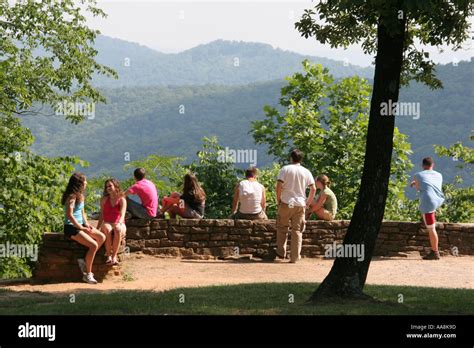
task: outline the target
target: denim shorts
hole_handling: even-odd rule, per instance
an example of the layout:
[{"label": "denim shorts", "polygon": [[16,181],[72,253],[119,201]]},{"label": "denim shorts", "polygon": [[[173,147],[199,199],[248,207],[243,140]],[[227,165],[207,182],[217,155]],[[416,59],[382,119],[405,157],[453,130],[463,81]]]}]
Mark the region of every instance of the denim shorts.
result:
[{"label": "denim shorts", "polygon": [[[75,225],[65,224],[64,227],[64,235],[69,238],[76,235],[81,231],[74,226]],[[85,227],[86,227],[84,223],[83,225]]]}]

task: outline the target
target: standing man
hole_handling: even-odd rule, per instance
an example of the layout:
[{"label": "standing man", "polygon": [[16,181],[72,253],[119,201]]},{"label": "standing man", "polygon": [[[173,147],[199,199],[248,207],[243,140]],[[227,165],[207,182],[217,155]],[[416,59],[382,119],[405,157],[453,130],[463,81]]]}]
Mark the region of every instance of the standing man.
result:
[{"label": "standing man", "polygon": [[[278,205],[277,222],[277,257],[285,259],[286,255],[286,250],[289,225],[291,220],[291,247],[290,262],[293,263],[300,259],[300,255],[302,243],[302,235],[305,228],[305,208],[309,206],[313,200],[316,191],[314,179],[310,171],[302,166],[303,153],[295,148],[290,154],[290,160],[291,164],[284,166],[279,173],[276,189],[276,196]],[[310,188],[309,198],[306,198],[306,188]]]},{"label": "standing man", "polygon": [[420,192],[420,203],[419,208],[422,214],[424,222],[429,232],[429,236],[432,251],[427,255],[422,258],[426,260],[439,260],[440,256],[438,249],[438,236],[435,227],[435,210],[439,208],[444,201],[444,196],[442,190],[442,175],[438,172],[433,170],[434,162],[431,157],[425,157],[422,162],[423,171],[416,173],[410,187],[416,186],[416,190]]},{"label": "standing man", "polygon": [[155,185],[150,181],[145,178],[145,168],[136,168],[134,174],[135,184],[130,187],[124,194],[125,196],[132,194],[134,195],[138,195],[141,201],[141,204],[127,197],[126,197],[127,203],[127,211],[131,213],[132,216],[143,219],[151,219],[156,217],[158,206],[158,194]]}]

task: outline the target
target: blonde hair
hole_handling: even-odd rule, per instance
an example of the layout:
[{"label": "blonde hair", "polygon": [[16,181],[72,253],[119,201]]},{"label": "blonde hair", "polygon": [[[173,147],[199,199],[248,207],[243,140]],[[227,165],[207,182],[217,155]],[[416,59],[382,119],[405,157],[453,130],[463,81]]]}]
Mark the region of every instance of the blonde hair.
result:
[{"label": "blonde hair", "polygon": [[322,174],[322,175],[317,176],[317,181],[318,181],[322,184],[323,184],[324,187],[329,187],[331,183],[327,175]]}]

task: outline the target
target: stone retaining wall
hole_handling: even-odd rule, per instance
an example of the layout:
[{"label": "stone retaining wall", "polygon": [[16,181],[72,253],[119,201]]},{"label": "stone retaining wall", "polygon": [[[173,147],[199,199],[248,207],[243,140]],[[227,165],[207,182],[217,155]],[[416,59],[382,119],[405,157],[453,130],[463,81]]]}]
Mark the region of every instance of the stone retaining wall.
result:
[{"label": "stone retaining wall", "polygon": [[[270,250],[274,248],[276,243],[276,233],[275,220],[262,221],[205,219],[201,220],[186,219],[178,220],[163,220],[157,219],[150,221],[135,219],[127,220],[127,245],[131,252],[140,251],[146,254],[190,258],[230,258],[245,255],[251,255],[263,258],[269,257]],[[427,230],[423,228],[421,223],[389,221],[384,221],[377,240],[375,252],[375,256],[396,256],[407,257],[411,255],[417,256],[429,252],[430,248]],[[347,230],[350,221],[308,221],[303,236],[302,257],[324,257],[325,246],[334,242],[341,243]],[[437,223],[440,250],[442,254],[474,255],[474,224]]]},{"label": "stone retaining wall", "polygon": [[[65,238],[63,233],[45,233],[39,251],[38,261],[33,272],[33,281],[39,283],[54,282],[77,281],[81,281],[82,275],[77,262],[77,258],[84,258],[87,250],[87,248],[72,240]],[[121,275],[121,265],[115,266],[110,266],[105,264],[105,249],[103,245],[97,252],[94,261],[92,271],[96,280],[100,282],[109,277]],[[118,256],[119,261],[124,261],[125,241],[123,237]]]},{"label": "stone retaining wall", "polygon": [[[126,253],[140,251],[146,254],[168,257],[179,257],[195,259],[213,259],[220,258],[227,259],[251,257],[269,258],[276,243],[276,228],[274,220],[261,221],[204,219],[200,220],[187,219],[177,220],[148,220],[132,219],[126,221],[127,227],[126,241],[122,239],[119,257],[120,262],[126,260]],[[80,281],[82,277],[76,259],[85,257],[86,247],[64,237],[63,233],[44,233],[38,261],[33,274],[33,282],[47,282]],[[375,256],[386,256],[417,257],[429,251],[428,231],[419,223],[385,221],[382,225],[376,245]],[[341,243],[347,230],[350,221],[308,221],[303,236],[302,257],[324,257],[326,246],[335,243]],[[467,255],[474,255],[474,224],[438,223],[439,245],[442,254]],[[92,270],[98,282],[108,277],[121,275],[121,266],[105,266],[105,251],[103,245],[97,253]]]}]

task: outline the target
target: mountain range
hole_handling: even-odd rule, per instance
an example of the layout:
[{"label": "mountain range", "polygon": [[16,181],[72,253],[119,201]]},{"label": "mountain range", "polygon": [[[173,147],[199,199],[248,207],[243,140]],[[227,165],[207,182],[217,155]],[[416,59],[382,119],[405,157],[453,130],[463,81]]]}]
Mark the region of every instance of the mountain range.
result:
[{"label": "mountain range", "polygon": [[218,40],[203,44],[176,54],[165,54],[135,43],[99,35],[94,46],[98,52],[97,61],[115,69],[119,76],[118,80],[98,76],[93,80],[96,86],[108,88],[186,85],[205,85],[209,84],[232,85],[242,85],[250,83],[268,81],[282,78],[301,70],[301,62],[305,59],[320,63],[329,69],[335,77],[351,76],[355,74],[365,77],[372,77],[374,69],[360,67],[349,63],[326,58],[303,55],[293,52],[274,48],[269,44],[250,42]]}]

